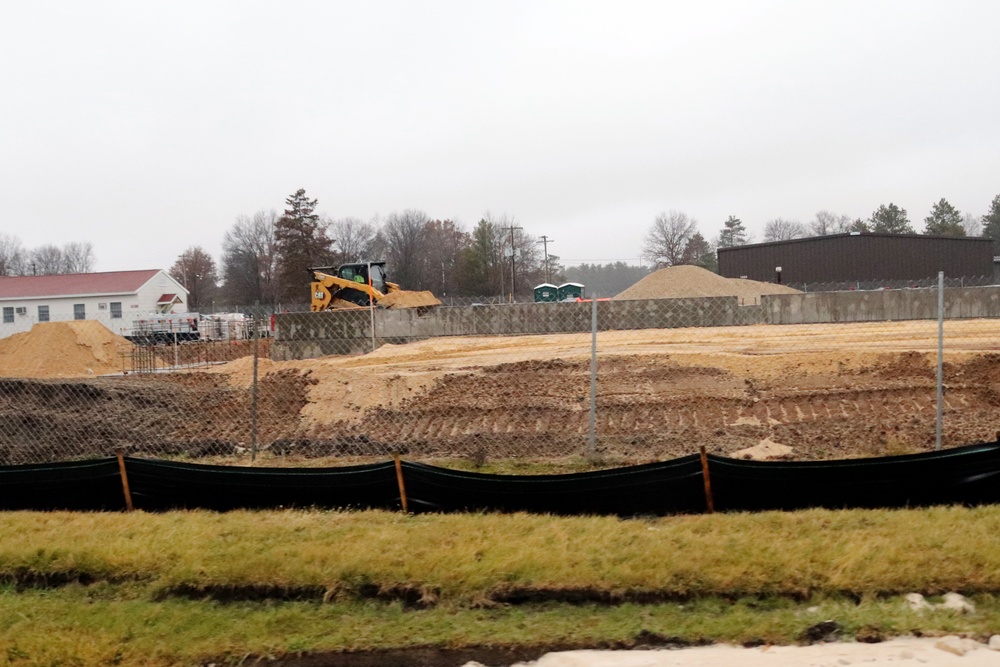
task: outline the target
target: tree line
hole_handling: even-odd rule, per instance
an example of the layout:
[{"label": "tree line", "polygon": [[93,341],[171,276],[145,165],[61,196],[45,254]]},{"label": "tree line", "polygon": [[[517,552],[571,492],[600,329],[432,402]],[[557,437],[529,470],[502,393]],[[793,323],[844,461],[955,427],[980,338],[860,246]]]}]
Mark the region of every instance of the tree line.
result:
[{"label": "tree line", "polygon": [[94,271],[95,257],[92,244],[88,242],[70,242],[61,247],[49,244],[27,249],[18,237],[0,233],[0,276],[21,276],[84,273]]},{"label": "tree line", "polygon": [[334,267],[343,263],[386,260],[388,279],[409,290],[430,290],[440,297],[494,297],[527,296],[538,283],[565,279],[557,256],[546,253],[550,242],[527,233],[511,216],[486,214],[470,231],[451,219],[434,219],[421,210],[409,209],[366,221],[354,217],[332,218],[317,213],[318,202],[301,189],[286,198],[283,214],[270,209],[239,216],[223,236],[221,260],[219,264],[201,247],[191,247],[181,254],[168,272],[188,289],[191,308],[210,307],[216,302],[234,305],[262,305],[291,307],[308,303],[312,267]]},{"label": "tree line", "polygon": [[[440,297],[487,297],[503,299],[528,296],[538,283],[581,282],[593,293],[615,295],[641,278],[650,269],[619,263],[562,267],[557,256],[548,252],[551,239],[529,235],[512,216],[485,214],[470,231],[454,220],[432,218],[421,210],[409,209],[366,220],[351,217],[333,218],[317,213],[317,202],[300,189],[287,198],[282,214],[270,209],[239,216],[224,234],[220,263],[199,245],[186,249],[168,272],[188,289],[191,308],[211,308],[215,303],[242,306],[255,304],[294,307],[309,303],[310,267],[334,267],[343,263],[386,260],[389,279],[409,290],[431,290]],[[686,263],[717,271],[716,249],[743,245],[754,241],[741,219],[730,215],[711,241],[700,233],[697,222],[682,211],[670,210],[656,216],[644,239],[641,258],[653,269]],[[916,233],[905,209],[891,203],[879,206],[867,220],[820,210],[809,224],[778,218],[766,222],[762,235],[765,242],[851,232],[907,234]],[[84,273],[93,271],[95,256],[91,243],[81,242],[27,248],[15,237],[0,233],[0,276]],[[981,218],[958,210],[943,198],[934,203],[924,222],[923,234],[993,238],[996,255],[1000,255],[1000,194]]]},{"label": "tree line", "polygon": [[[654,269],[675,265],[697,265],[717,272],[717,249],[748,244],[752,239],[743,222],[735,216],[729,216],[714,239],[707,241],[698,230],[698,223],[681,211],[671,210],[657,215],[647,232],[643,245],[643,257],[648,259]],[[878,206],[868,219],[856,218],[820,210],[809,224],[777,217],[764,224],[763,242],[785,241],[794,239],[852,232],[898,234],[917,234],[910,220],[907,211],[893,203]],[[928,235],[984,237],[994,240],[994,254],[1000,255],[1000,194],[992,200],[988,213],[980,217],[961,212],[943,198],[933,204],[929,214],[925,217],[922,233]]]}]

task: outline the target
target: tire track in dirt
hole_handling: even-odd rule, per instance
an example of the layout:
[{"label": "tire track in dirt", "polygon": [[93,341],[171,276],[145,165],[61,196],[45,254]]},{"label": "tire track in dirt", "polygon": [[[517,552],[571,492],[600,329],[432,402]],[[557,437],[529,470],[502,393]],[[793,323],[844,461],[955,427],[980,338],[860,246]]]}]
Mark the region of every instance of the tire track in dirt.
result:
[{"label": "tire track in dirt", "polygon": [[[719,453],[731,453],[767,438],[795,448],[794,458],[822,458],[879,455],[923,450],[933,443],[936,404],[933,377],[924,354],[887,355],[884,363],[824,378],[825,382],[791,373],[771,381],[745,381],[727,370],[674,364],[667,355],[617,357],[603,360],[598,385],[597,429],[599,446],[605,455],[634,459],[649,459],[689,454],[702,444]],[[508,451],[527,451],[536,456],[561,456],[581,453],[587,435],[589,403],[589,365],[585,361],[516,362],[442,377],[423,395],[368,415],[378,427],[377,435],[358,424],[338,423],[315,428],[309,436],[320,439],[365,436],[414,455],[466,456],[478,453],[501,456]],[[985,392],[979,383],[966,387],[958,382],[947,394],[947,436],[958,444],[992,438],[993,424],[1000,414],[996,392]],[[954,365],[949,373],[955,381],[983,371],[981,359],[970,367]],[[1000,380],[997,359],[987,365]]]}]

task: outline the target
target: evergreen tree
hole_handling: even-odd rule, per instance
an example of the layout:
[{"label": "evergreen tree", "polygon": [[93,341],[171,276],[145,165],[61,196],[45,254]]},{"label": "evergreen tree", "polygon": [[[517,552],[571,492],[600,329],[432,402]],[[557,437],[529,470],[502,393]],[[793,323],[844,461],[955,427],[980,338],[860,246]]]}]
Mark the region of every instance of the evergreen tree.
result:
[{"label": "evergreen tree", "polygon": [[945,199],[943,198],[933,205],[930,215],[925,218],[925,228],[923,233],[928,235],[966,236],[966,232],[963,223],[961,213]]},{"label": "evergreen tree", "polygon": [[306,269],[327,264],[331,261],[333,240],[328,237],[326,227],[314,212],[318,200],[310,200],[302,188],[286,199],[286,209],[275,225],[275,239],[278,257],[277,269],[279,299],[288,304],[300,304],[309,302],[309,276]]},{"label": "evergreen tree", "polygon": [[914,234],[915,232],[908,219],[906,210],[899,207],[892,203],[887,206],[882,204],[870,217],[871,231],[875,233],[894,234]]},{"label": "evergreen tree", "polygon": [[872,231],[871,226],[868,221],[861,218],[857,218],[849,225],[847,231],[851,232],[868,233]]},{"label": "evergreen tree", "polygon": [[717,273],[717,261],[715,253],[708,241],[702,236],[700,232],[695,232],[686,244],[682,258],[680,263],[693,265],[702,267]]},{"label": "evergreen tree", "polygon": [[988,213],[982,217],[982,235],[993,240],[994,255],[1000,255],[1000,195],[997,195],[992,201],[990,208]]},{"label": "evergreen tree", "polygon": [[729,218],[725,221],[724,226],[720,233],[718,245],[721,247],[733,247],[747,244],[748,239],[747,232],[745,227],[740,219],[730,215]]},{"label": "evergreen tree", "polygon": [[490,296],[503,294],[505,289],[504,278],[504,270],[506,263],[503,256],[504,230],[497,224],[485,218],[480,220],[471,235],[471,243],[461,252],[458,267],[462,295],[472,296]]}]

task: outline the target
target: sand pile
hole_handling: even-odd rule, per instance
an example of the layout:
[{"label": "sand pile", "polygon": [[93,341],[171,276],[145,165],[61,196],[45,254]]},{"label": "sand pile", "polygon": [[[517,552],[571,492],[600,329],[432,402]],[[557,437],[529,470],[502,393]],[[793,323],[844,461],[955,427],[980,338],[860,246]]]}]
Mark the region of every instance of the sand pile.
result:
[{"label": "sand pile", "polygon": [[81,377],[122,372],[122,354],[129,355],[133,346],[128,340],[113,333],[97,321],[81,320],[82,321],[37,323],[28,331],[0,340],[0,377],[40,378],[56,378]]},{"label": "sand pile", "polygon": [[[390,372],[381,372],[372,368],[379,365],[380,351],[356,359],[364,360],[361,367],[354,369],[355,357],[333,356],[304,360],[276,361],[258,359],[258,378],[262,379],[272,373],[295,372],[308,378],[306,393],[308,404],[300,410],[306,425],[327,424],[339,421],[362,421],[369,408],[393,408],[399,406],[403,401],[425,393],[445,372],[439,369],[408,368],[404,365],[395,366]],[[235,387],[250,388],[254,371],[252,357],[247,357],[199,371],[225,375],[229,384]]]},{"label": "sand pile", "polygon": [[442,304],[430,291],[411,291],[401,290],[386,294],[379,302],[380,307],[389,308],[428,307]]},{"label": "sand pile", "polygon": [[749,305],[759,303],[760,295],[769,294],[797,293],[798,290],[779,285],[743,279],[728,279],[698,266],[680,265],[662,269],[648,275],[612,299],[619,300],[735,296],[740,299],[740,304]]}]

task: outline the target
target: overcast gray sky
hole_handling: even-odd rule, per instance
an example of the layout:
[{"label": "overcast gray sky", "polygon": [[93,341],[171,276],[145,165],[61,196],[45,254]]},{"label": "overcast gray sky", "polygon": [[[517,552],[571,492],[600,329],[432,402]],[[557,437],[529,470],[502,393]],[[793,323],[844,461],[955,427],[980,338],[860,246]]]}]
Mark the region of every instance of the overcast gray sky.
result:
[{"label": "overcast gray sky", "polygon": [[550,236],[563,262],[637,260],[643,237],[657,212],[676,208],[694,217],[706,238],[715,237],[728,215],[738,215],[759,240],[765,221],[779,217],[808,222],[820,209],[866,218],[883,202],[903,206],[919,230],[933,202],[944,197],[961,210],[982,215],[1000,190],[1000,2],[908,1],[496,2],[144,2],[0,1],[0,232],[17,235],[27,246],[91,240],[101,270],[168,268],[187,247],[201,245],[218,259],[223,235],[238,215],[283,206],[285,197],[302,186],[327,216],[369,218],[410,207],[472,227],[485,212],[513,215],[528,233]]}]

